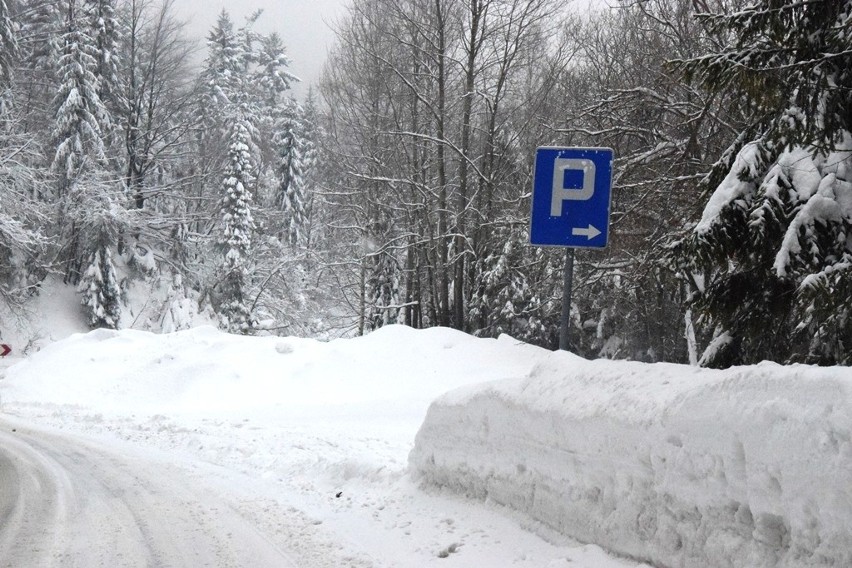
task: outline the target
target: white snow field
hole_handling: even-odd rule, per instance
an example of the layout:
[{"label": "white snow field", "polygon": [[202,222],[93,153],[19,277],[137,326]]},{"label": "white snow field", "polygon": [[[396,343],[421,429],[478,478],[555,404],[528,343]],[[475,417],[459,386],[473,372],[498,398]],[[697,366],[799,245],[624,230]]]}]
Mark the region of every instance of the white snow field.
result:
[{"label": "white snow field", "polygon": [[[613,557],[596,544],[581,544],[508,507],[418,485],[409,475],[408,456],[431,401],[449,390],[490,380],[528,376],[549,353],[508,339],[484,340],[446,329],[416,330],[394,325],[362,338],[321,342],[310,339],[230,336],[208,327],[161,335],[137,331],[92,331],[52,343],[25,359],[5,359],[0,366],[0,566],[17,568],[47,566],[171,567],[234,566],[250,568],[317,567],[402,567],[635,568],[646,565]],[[478,460],[478,448],[466,448],[472,460]]]},{"label": "white snow field", "polygon": [[565,352],[532,354],[533,368],[523,376],[459,389],[438,399],[431,407],[411,455],[414,478],[429,485],[449,488],[470,497],[506,505],[557,531],[663,567],[852,567],[852,369],[769,364],[715,371],[675,365],[585,360]]},{"label": "white snow field", "polygon": [[[852,370],[767,364],[717,371],[675,365],[586,360],[525,345],[510,338],[479,339],[448,329],[415,330],[393,325],[362,338],[321,342],[310,339],[232,336],[208,327],[161,335],[137,331],[95,331],[56,342],[5,370],[0,392],[0,566],[210,566],[624,568],[650,565],[671,568],[852,566]],[[637,559],[622,561],[603,549]]]}]

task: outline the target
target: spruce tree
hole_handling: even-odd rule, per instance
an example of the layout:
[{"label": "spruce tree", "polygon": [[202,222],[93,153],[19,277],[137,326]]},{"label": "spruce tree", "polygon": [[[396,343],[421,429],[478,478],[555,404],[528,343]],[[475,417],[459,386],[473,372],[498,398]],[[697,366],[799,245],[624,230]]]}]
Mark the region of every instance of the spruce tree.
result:
[{"label": "spruce tree", "polygon": [[[20,64],[16,89],[21,112],[27,114],[27,122],[31,129],[34,141],[46,148],[53,145],[54,124],[55,96],[59,87],[58,69],[62,51],[63,21],[58,2],[38,0],[18,0],[20,32],[19,36]],[[40,191],[42,198],[48,197],[50,192]],[[47,156],[48,164],[53,156]]]},{"label": "spruce tree", "polygon": [[254,322],[246,293],[252,250],[252,233],[255,228],[251,211],[251,196],[250,188],[254,180],[251,150],[250,128],[244,116],[239,115],[234,121],[230,137],[229,152],[229,162],[222,183],[224,194],[221,203],[222,237],[219,243],[223,251],[223,270],[220,293],[220,313],[225,327],[230,331],[236,333],[250,333],[254,326]]},{"label": "spruce tree", "polygon": [[106,159],[103,135],[110,122],[109,114],[100,98],[100,80],[97,74],[97,52],[93,38],[88,33],[76,0],[69,0],[66,13],[65,32],[62,37],[63,50],[59,64],[60,88],[55,100],[56,113],[55,117],[54,140],[55,153],[52,160],[51,168],[59,177],[58,187],[60,196],[66,193],[87,162],[101,162]]},{"label": "spruce tree", "polygon": [[305,101],[302,106],[301,133],[302,180],[303,204],[303,218],[301,236],[304,246],[310,247],[312,234],[314,197],[317,185],[317,179],[319,164],[319,145],[321,134],[318,112],[313,88],[309,88]]},{"label": "spruce tree", "polygon": [[290,63],[283,44],[278,34],[273,33],[268,36],[259,37],[259,47],[255,56],[257,66],[253,74],[254,78],[253,83],[259,91],[259,98],[268,108],[273,109],[278,105],[280,95],[290,89],[292,83],[299,80],[286,70]]},{"label": "spruce tree", "polygon": [[[246,82],[244,72],[242,49],[238,35],[228,12],[221,10],[216,23],[207,36],[208,53],[201,76],[203,99],[197,108],[197,119],[202,127],[198,129],[199,152],[202,162],[213,168],[222,167],[228,160],[228,146],[233,124],[228,120],[236,114],[236,107],[244,97]],[[220,177],[213,172],[209,172],[215,177]]]},{"label": "spruce tree", "polygon": [[117,329],[120,317],[120,290],[109,246],[106,241],[102,241],[91,254],[89,265],[85,271],[78,287],[78,291],[82,294],[81,304],[86,307],[88,324],[93,328],[102,328]]},{"label": "spruce tree", "polygon": [[734,34],[735,40],[729,47],[693,60],[676,62],[689,77],[748,104],[755,119],[752,128],[742,133],[707,180],[714,190],[692,235],[680,245],[688,264],[683,270],[696,284],[696,303],[715,332],[711,350],[704,355],[703,363],[716,366],[756,362],[763,359],[852,364],[852,310],[847,300],[852,284],[852,112],[852,0],[815,0],[803,3],[786,0],[760,0],[735,13],[705,16],[707,24]]},{"label": "spruce tree", "polygon": [[371,328],[375,330],[383,326],[398,323],[400,310],[400,285],[399,281],[400,269],[397,260],[390,254],[385,251],[376,255],[373,259],[374,263],[368,283],[368,288],[371,292],[371,313],[369,319]]},{"label": "spruce tree", "polygon": [[260,13],[253,14],[243,27],[236,30],[227,12],[223,11],[208,36],[209,53],[203,74],[207,95],[207,102],[202,110],[205,127],[201,140],[203,152],[207,152],[212,164],[223,164],[221,189],[224,193],[220,205],[222,232],[217,241],[224,254],[223,273],[218,285],[219,311],[223,325],[232,332],[250,333],[255,326],[254,315],[246,294],[249,286],[249,268],[254,260],[251,238],[255,227],[252,214],[252,192],[258,185],[256,165],[265,163],[261,158],[265,149],[269,160],[273,160],[270,143],[261,147],[256,141],[274,140],[269,126],[272,121],[263,119],[276,112],[276,90],[285,89],[289,84],[285,81],[267,81],[263,73],[271,73],[287,62],[282,52],[276,52],[273,45],[250,29]]},{"label": "spruce tree", "polygon": [[25,68],[49,73],[57,68],[59,58],[62,52],[62,37],[65,22],[58,2],[39,0],[21,0],[19,4],[21,8],[21,43],[22,55],[25,60]]},{"label": "spruce tree", "polygon": [[504,333],[523,341],[540,342],[554,336],[554,329],[558,324],[558,311],[550,300],[552,292],[544,281],[536,281],[542,265],[546,265],[546,254],[543,250],[527,246],[528,236],[524,231],[510,228],[497,230],[495,235],[504,243],[503,248],[478,261],[474,285],[475,293],[471,300],[470,317],[476,328],[477,336],[496,337]]},{"label": "spruce tree", "polygon": [[112,196],[122,193],[112,175],[106,174],[107,158],[107,140],[112,127],[110,112],[101,99],[104,84],[109,83],[108,69],[100,64],[109,46],[99,46],[99,29],[106,25],[107,12],[96,10],[90,0],[68,0],[62,3],[64,11],[64,32],[61,38],[62,52],[58,68],[59,87],[55,102],[54,149],[51,170],[57,177],[57,193],[60,211],[58,228],[62,242],[61,259],[65,264],[65,282],[80,283],[78,290],[83,294],[82,303],[89,308],[90,326],[117,328],[121,312],[118,287],[111,252],[121,231],[117,229],[120,206]]},{"label": "spruce tree", "polygon": [[245,85],[244,76],[246,59],[241,42],[228,12],[222,10],[213,29],[209,33],[207,38],[208,54],[203,75],[210,103],[220,109],[230,103],[236,103],[236,97],[242,90]]},{"label": "spruce tree", "polygon": [[307,225],[308,213],[308,198],[306,194],[305,173],[306,168],[303,142],[298,131],[299,124],[295,116],[284,120],[276,139],[279,149],[278,186],[278,204],[284,215],[284,235],[287,242],[292,246],[297,246],[302,243]]},{"label": "spruce tree", "polygon": [[[116,18],[114,0],[84,0],[83,8],[86,28],[93,42],[95,65],[94,73],[98,79],[98,96],[108,111],[107,120],[120,113],[125,104],[121,89],[119,74],[119,61],[120,25]],[[104,122],[101,128],[108,128],[113,125]]]},{"label": "spruce tree", "polygon": [[[383,247],[370,251],[368,255],[368,275],[366,285],[366,294],[370,311],[367,318],[370,328],[374,330],[385,325],[396,324],[399,319],[400,307],[400,282],[401,270],[392,248]],[[385,220],[371,223],[371,234],[368,240],[372,249],[378,243],[388,243],[392,232],[391,223]]]}]

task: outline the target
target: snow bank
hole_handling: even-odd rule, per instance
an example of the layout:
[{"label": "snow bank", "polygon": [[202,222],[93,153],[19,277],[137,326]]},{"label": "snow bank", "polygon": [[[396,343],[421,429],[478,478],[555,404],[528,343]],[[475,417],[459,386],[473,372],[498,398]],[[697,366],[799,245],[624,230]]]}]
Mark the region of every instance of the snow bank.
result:
[{"label": "snow bank", "polygon": [[403,326],[389,326],[365,337],[324,342],[294,337],[248,337],[231,335],[206,326],[164,335],[132,330],[98,330],[76,335],[48,346],[0,374],[0,412],[48,425],[91,433],[114,433],[125,439],[156,445],[168,450],[188,451],[209,461],[276,478],[307,480],[312,484],[321,479],[335,485],[347,479],[392,480],[401,478],[407,470],[407,457],[430,403],[438,396],[459,386],[529,373],[534,361],[527,355],[531,348],[510,339],[483,340],[449,329],[414,330]]},{"label": "snow bank", "polygon": [[453,391],[432,404],[409,459],[414,473],[424,484],[443,487],[510,506],[562,533],[583,541],[602,544],[613,551],[669,567],[765,567],[852,566],[852,369],[764,364],[718,371],[675,365],[583,360],[567,353],[553,353],[543,358],[525,378],[503,380]]},{"label": "snow bank", "polygon": [[327,342],[293,337],[251,337],[231,335],[208,326],[163,335],[133,330],[96,330],[54,343],[9,369],[1,386],[4,405],[36,404],[79,407],[108,416],[153,415],[202,415],[241,414],[267,409],[289,418],[308,415],[315,418],[318,412],[336,416],[368,406],[371,413],[393,414],[415,419],[418,426],[431,400],[449,389],[494,378],[495,366],[500,377],[509,377],[528,372],[534,362],[525,355],[530,348],[513,340],[484,340],[444,328],[418,331],[402,326],[389,326],[365,337]]}]

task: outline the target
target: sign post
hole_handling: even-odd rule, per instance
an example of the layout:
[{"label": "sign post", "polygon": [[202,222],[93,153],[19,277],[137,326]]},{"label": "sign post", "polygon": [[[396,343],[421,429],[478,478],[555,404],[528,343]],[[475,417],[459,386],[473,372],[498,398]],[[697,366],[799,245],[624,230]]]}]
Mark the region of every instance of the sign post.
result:
[{"label": "sign post", "polygon": [[535,246],[556,246],[567,247],[563,279],[563,299],[559,349],[568,350],[570,346],[570,310],[572,294],[574,253],[574,248],[605,248],[608,242],[613,152],[610,148],[578,148],[542,147],[537,149],[534,169],[530,231],[530,243]]},{"label": "sign post", "polygon": [[6,344],[0,344],[0,357],[4,357],[8,355],[11,351],[12,350],[10,346]]}]

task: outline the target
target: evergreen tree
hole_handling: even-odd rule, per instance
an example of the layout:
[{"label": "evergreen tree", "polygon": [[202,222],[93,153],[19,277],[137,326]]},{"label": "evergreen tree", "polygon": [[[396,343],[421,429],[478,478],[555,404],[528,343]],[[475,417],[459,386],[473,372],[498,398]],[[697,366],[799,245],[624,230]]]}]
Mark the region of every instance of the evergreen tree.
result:
[{"label": "evergreen tree", "polygon": [[117,329],[120,317],[120,291],[110,249],[106,241],[103,239],[91,255],[89,265],[85,271],[78,287],[78,291],[82,293],[82,303],[87,309],[87,317],[90,328],[102,328]]},{"label": "evergreen tree", "polygon": [[[201,167],[205,169],[205,176],[218,181],[222,179],[224,169],[230,160],[228,150],[233,129],[233,117],[239,114],[245,115],[251,110],[247,94],[246,59],[241,38],[234,26],[229,14],[223,9],[207,38],[208,54],[201,76],[203,98],[197,108],[199,155]],[[255,128],[254,124],[247,121],[243,123],[252,132]]]},{"label": "evergreen tree", "polygon": [[224,252],[223,273],[220,294],[220,312],[224,325],[229,331],[237,333],[249,333],[255,325],[246,296],[248,273],[252,252],[252,233],[255,228],[251,212],[251,196],[250,188],[254,180],[252,159],[250,151],[250,127],[243,116],[239,116],[234,122],[230,138],[229,153],[229,161],[222,184],[225,195],[221,202],[221,210],[223,229],[223,236],[219,243]]},{"label": "evergreen tree", "polygon": [[[23,67],[28,71],[51,75],[55,72],[62,52],[62,38],[63,18],[58,3],[54,1],[32,0],[21,0],[19,4],[21,8],[20,25],[21,24],[20,46],[24,63]],[[36,86],[44,89],[44,82],[40,80]]]},{"label": "evergreen tree", "polygon": [[[20,31],[19,38],[20,66],[17,72],[16,104],[21,115],[26,117],[27,126],[33,140],[47,148],[53,145],[55,100],[55,96],[59,87],[58,70],[62,49],[63,18],[60,11],[58,2],[38,0],[18,0]],[[49,192],[39,191],[42,198],[47,197]],[[46,162],[50,162],[52,157],[48,156]]]},{"label": "evergreen tree", "polygon": [[16,123],[4,124],[4,116],[0,115],[0,201],[0,300],[10,304],[21,302],[30,295],[33,273],[43,273],[41,254],[47,250],[50,241],[45,237],[44,222],[49,216],[44,203],[33,199],[40,174],[40,168],[30,165],[40,157],[34,152],[28,139],[16,130]]},{"label": "evergreen tree", "polygon": [[308,220],[308,198],[306,194],[305,173],[306,166],[303,141],[297,130],[299,123],[295,118],[291,117],[284,120],[277,137],[279,152],[279,161],[278,176],[279,180],[278,197],[278,204],[284,214],[284,232],[286,236],[286,241],[292,246],[297,246],[303,242]]},{"label": "evergreen tree", "polygon": [[218,18],[216,24],[207,37],[208,54],[203,75],[208,96],[215,107],[221,108],[230,103],[237,103],[236,97],[245,87],[244,75],[246,68],[246,56],[241,42],[229,14],[223,9]]},{"label": "evergreen tree", "polygon": [[290,63],[283,44],[277,33],[273,33],[268,36],[260,37],[259,46],[256,56],[257,67],[254,73],[254,78],[252,82],[259,91],[259,97],[268,109],[274,109],[278,104],[280,95],[290,89],[292,83],[299,80],[286,70]]},{"label": "evergreen tree", "polygon": [[310,247],[311,243],[314,198],[316,189],[319,164],[319,144],[321,133],[315,96],[312,88],[309,88],[305,101],[302,107],[301,133],[300,140],[302,148],[301,154],[302,160],[302,189],[304,197],[303,202],[303,220],[301,233],[304,246]]},{"label": "evergreen tree", "polygon": [[62,38],[63,52],[60,58],[59,72],[61,83],[55,102],[56,110],[54,136],[56,150],[50,167],[59,177],[59,195],[65,193],[89,160],[102,161],[106,159],[103,135],[110,122],[109,114],[99,96],[100,80],[97,74],[97,52],[93,38],[88,34],[76,0],[69,0],[66,15],[66,30]]},{"label": "evergreen tree", "polygon": [[503,248],[478,261],[475,285],[476,294],[472,297],[470,316],[477,326],[476,335],[495,337],[505,332],[518,340],[546,343],[545,339],[553,339],[558,331],[559,308],[549,299],[557,293],[538,277],[542,266],[547,267],[547,252],[527,246],[528,236],[520,230],[498,230],[504,244]]},{"label": "evergreen tree", "polygon": [[250,87],[245,80],[249,77],[251,69],[257,61],[257,51],[254,44],[262,37],[252,29],[254,25],[262,14],[263,9],[258,9],[246,18],[245,24],[236,30],[236,34],[239,57],[239,67],[240,73],[239,78],[244,81],[243,84],[244,90],[239,94],[245,94],[245,87]]},{"label": "evergreen tree", "polygon": [[689,262],[683,273],[696,275],[696,302],[716,334],[703,363],[718,366],[756,362],[763,359],[852,364],[852,310],[847,299],[852,277],[852,158],[852,14],[852,0],[817,0],[802,3],[789,0],[760,0],[733,14],[705,16],[710,25],[733,32],[737,40],[729,47],[697,59],[677,63],[694,80],[748,102],[755,118],[754,126],[739,137],[707,181],[715,189],[694,232],[680,247]]},{"label": "evergreen tree", "polygon": [[386,325],[396,324],[399,320],[400,304],[399,276],[400,270],[397,260],[390,254],[385,251],[374,256],[374,264],[367,287],[372,291],[371,304],[371,313],[369,319],[371,327],[374,330]]},{"label": "evergreen tree", "polygon": [[[83,9],[85,17],[85,24],[94,44],[95,68],[93,72],[98,79],[98,96],[110,114],[105,118],[110,119],[112,115],[117,115],[122,109],[124,105],[119,76],[119,45],[120,41],[119,26],[115,12],[114,0],[84,0]],[[105,123],[100,126],[105,129],[110,127],[110,123]]]}]

